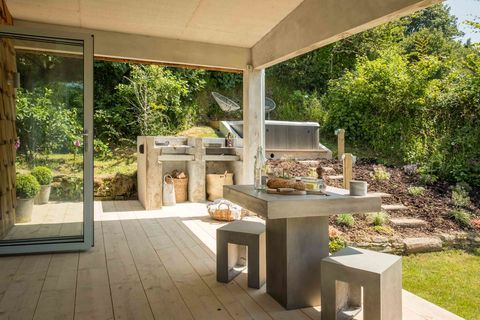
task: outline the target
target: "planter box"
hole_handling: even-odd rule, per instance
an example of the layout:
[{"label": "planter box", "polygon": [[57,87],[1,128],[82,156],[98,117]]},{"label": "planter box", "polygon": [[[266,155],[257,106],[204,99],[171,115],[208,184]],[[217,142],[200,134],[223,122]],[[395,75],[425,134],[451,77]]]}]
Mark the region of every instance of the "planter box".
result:
[{"label": "planter box", "polygon": [[39,193],[35,198],[34,204],[47,204],[49,200],[51,189],[51,185],[42,185]]},{"label": "planter box", "polygon": [[32,217],[34,198],[28,199],[23,199],[17,198],[16,215],[16,223],[23,223],[30,222]]}]

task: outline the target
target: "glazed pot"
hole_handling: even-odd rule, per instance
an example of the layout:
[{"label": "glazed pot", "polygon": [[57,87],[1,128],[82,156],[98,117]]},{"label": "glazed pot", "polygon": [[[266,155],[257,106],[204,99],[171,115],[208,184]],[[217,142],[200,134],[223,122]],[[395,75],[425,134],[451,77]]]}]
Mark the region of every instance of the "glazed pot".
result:
[{"label": "glazed pot", "polygon": [[35,198],[34,204],[44,204],[48,203],[50,195],[51,189],[51,185],[41,185],[41,188],[39,193]]},{"label": "glazed pot", "polygon": [[23,199],[17,198],[16,215],[16,223],[21,223],[30,222],[32,217],[33,208],[34,202],[34,198],[27,199]]}]

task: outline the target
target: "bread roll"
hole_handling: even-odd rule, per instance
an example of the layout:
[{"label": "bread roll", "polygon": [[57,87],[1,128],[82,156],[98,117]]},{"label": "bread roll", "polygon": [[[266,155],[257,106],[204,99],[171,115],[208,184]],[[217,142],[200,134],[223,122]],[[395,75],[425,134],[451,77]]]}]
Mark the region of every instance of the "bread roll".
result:
[{"label": "bread roll", "polygon": [[301,181],[297,181],[288,179],[278,178],[272,178],[267,181],[267,187],[272,189],[285,188],[292,188],[298,190],[305,190],[305,183]]}]

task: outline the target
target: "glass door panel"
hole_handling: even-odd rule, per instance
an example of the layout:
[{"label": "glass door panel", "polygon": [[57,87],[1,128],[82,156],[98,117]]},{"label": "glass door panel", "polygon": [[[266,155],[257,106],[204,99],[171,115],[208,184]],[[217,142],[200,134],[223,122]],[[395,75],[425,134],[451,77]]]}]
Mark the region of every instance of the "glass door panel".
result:
[{"label": "glass door panel", "polygon": [[15,87],[14,98],[16,106],[15,177],[16,192],[15,209],[11,214],[9,223],[4,222],[3,228],[0,234],[0,254],[5,253],[77,250],[87,248],[93,244],[93,176],[92,133],[93,37],[86,35],[65,35],[37,34],[31,31],[1,26],[0,31],[0,42],[10,48],[6,54],[12,55],[15,63],[16,72],[9,83]]}]

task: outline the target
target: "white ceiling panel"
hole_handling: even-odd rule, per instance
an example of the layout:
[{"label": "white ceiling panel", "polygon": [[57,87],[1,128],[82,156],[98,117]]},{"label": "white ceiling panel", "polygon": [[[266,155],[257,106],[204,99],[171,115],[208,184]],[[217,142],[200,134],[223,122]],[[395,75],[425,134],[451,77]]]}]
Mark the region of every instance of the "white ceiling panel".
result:
[{"label": "white ceiling panel", "polygon": [[256,43],[304,0],[134,0],[5,0],[14,18],[29,21],[127,33],[155,36],[165,38],[196,41],[250,48]]}]

